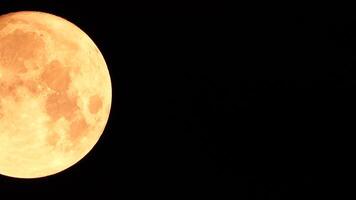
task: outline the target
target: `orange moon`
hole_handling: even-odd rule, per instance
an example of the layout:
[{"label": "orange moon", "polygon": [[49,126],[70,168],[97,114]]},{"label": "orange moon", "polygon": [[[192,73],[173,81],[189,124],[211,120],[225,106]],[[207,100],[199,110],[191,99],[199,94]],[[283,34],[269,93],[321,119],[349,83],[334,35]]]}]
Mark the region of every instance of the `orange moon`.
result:
[{"label": "orange moon", "polygon": [[41,12],[21,11],[0,16],[0,174],[7,176],[19,178],[37,178],[52,175],[71,167],[84,157],[95,145],[104,131],[110,113],[112,94],[111,81],[108,69],[102,54],[92,40],[79,28],[65,19],[54,15]]}]

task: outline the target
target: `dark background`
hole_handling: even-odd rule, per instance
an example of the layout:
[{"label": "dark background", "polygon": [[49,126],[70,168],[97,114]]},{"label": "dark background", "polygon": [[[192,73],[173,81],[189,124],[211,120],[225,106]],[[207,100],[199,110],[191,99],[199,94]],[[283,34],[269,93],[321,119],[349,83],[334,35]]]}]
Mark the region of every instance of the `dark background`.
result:
[{"label": "dark background", "polygon": [[[82,161],[64,172],[38,180],[19,180],[0,176],[0,193],[32,195],[36,193],[65,195],[69,194],[88,197],[97,195],[104,199],[124,197],[186,197],[192,193],[195,197],[208,196],[223,199],[228,195],[245,199],[312,199],[324,197],[337,197],[351,191],[350,181],[353,176],[353,114],[355,110],[355,71],[354,63],[356,15],[351,12],[331,12],[320,9],[253,9],[247,12],[223,10],[223,6],[212,1],[175,3],[150,2],[82,1],[6,1],[0,1],[0,14],[21,10],[39,10],[62,16],[80,27],[94,40],[107,61],[113,83],[113,103],[109,121],[104,133],[97,145]],[[232,17],[231,13],[240,15]]]}]

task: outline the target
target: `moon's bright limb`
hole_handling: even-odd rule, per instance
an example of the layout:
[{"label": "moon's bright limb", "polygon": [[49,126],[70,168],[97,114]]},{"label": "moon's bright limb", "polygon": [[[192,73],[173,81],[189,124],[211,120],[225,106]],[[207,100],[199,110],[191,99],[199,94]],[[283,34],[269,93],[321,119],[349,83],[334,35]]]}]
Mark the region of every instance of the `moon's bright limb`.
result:
[{"label": "moon's bright limb", "polygon": [[103,131],[107,122],[111,105],[112,92],[109,72],[103,57],[94,43],[86,34],[73,24],[62,18],[50,14],[39,12],[24,11],[12,13],[0,16],[0,174],[20,178],[36,178],[51,175],[62,171],[75,164],[87,154],[97,142]]}]

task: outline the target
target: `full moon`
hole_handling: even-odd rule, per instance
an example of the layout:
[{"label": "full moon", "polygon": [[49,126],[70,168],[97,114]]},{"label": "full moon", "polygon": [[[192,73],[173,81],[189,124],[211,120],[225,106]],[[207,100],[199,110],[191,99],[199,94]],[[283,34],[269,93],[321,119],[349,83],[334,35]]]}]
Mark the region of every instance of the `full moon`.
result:
[{"label": "full moon", "polygon": [[79,28],[70,22],[60,17],[42,12],[22,11],[7,14],[0,16],[0,174],[7,176],[19,178],[37,178],[56,174],[72,166],[82,159],[94,146],[98,141],[104,130],[110,113],[112,94],[110,75],[104,59],[94,42]]}]

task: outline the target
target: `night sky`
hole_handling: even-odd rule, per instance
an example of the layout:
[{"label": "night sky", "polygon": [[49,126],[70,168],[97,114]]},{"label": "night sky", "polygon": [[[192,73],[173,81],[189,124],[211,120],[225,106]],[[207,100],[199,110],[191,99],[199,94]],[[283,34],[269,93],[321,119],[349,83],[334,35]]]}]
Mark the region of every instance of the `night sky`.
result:
[{"label": "night sky", "polygon": [[[170,199],[174,197],[189,198],[202,198],[208,196],[223,200],[227,194],[242,199],[315,199],[327,197],[337,197],[351,191],[353,147],[353,114],[355,110],[356,69],[354,65],[355,57],[356,14],[349,12],[328,12],[320,10],[294,8],[282,9],[262,7],[243,12],[225,11],[222,5],[211,1],[188,3],[135,2],[123,3],[112,1],[18,1],[2,0],[0,4],[0,14],[22,10],[44,11],[60,16],[74,23],[87,33],[98,46],[105,58],[112,78],[113,102],[108,124],[100,140],[91,152],[76,165],[61,173],[41,179],[21,180],[0,176],[0,194],[15,195],[56,194],[66,196],[70,194],[85,197],[99,196],[103,199],[149,197]],[[236,12],[238,16],[229,15]]]}]

